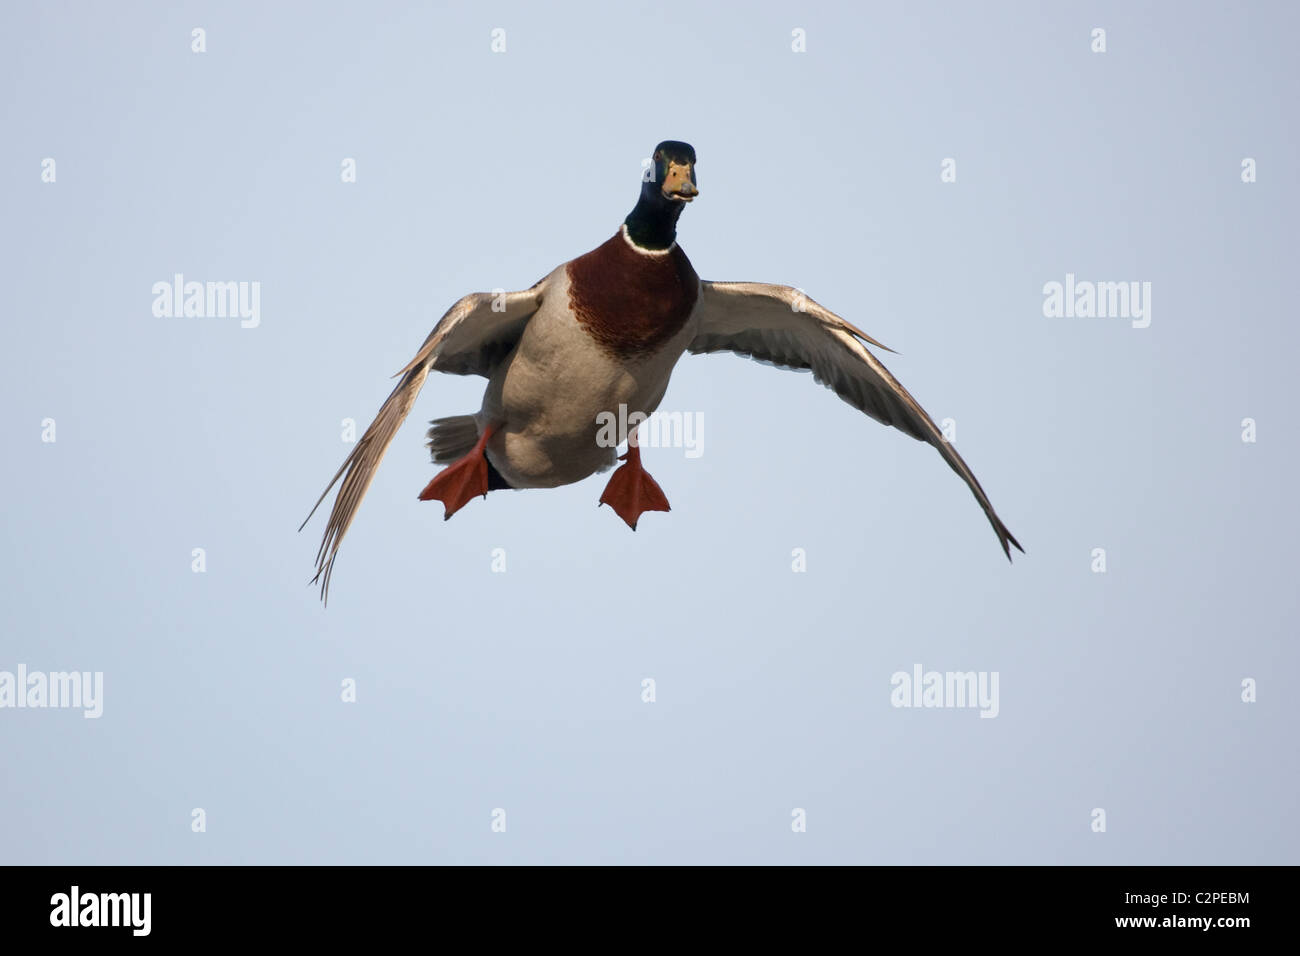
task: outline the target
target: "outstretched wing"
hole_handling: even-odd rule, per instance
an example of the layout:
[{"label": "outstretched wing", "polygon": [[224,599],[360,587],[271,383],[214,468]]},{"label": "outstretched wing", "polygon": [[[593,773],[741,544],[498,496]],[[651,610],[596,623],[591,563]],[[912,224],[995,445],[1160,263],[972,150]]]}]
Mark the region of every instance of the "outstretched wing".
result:
[{"label": "outstretched wing", "polygon": [[687,349],[694,354],[729,351],[783,367],[811,370],[817,381],[833,389],[841,398],[874,419],[934,446],[957,474],[966,482],[990,521],[1009,559],[1011,546],[1024,550],[998,517],[971,470],[920,405],[863,343],[891,351],[834,313],[790,287],[757,283],[704,281],[699,311],[699,330]]},{"label": "outstretched wing", "polygon": [[342,479],[317,556],[317,570],[312,582],[320,581],[322,601],[327,601],[332,567],[342,541],[392,439],[409,412],[430,371],[487,376],[518,341],[526,324],[541,304],[545,279],[526,291],[504,293],[476,293],[463,297],[450,308],[430,333],[413,359],[395,375],[401,379],[384,403],[375,418],[327,486],[299,530],[309,521],[331,489]]}]

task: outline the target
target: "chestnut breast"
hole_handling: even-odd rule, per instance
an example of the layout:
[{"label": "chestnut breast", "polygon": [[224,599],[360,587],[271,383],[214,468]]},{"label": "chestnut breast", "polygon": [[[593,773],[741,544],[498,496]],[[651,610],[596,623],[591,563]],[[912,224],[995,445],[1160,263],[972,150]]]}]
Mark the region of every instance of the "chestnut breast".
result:
[{"label": "chestnut breast", "polygon": [[578,321],[603,348],[624,360],[654,352],[680,332],[690,316],[699,294],[699,279],[684,252],[676,245],[662,254],[647,254],[636,251],[620,232],[605,243],[568,264],[570,306]]}]

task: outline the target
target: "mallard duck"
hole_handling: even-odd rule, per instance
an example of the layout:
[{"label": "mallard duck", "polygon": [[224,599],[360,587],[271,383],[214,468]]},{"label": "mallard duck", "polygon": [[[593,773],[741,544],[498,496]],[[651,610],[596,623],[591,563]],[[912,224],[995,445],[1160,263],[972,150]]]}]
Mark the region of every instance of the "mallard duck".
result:
[{"label": "mallard duck", "polygon": [[[342,481],[319,548],[315,578],[325,600],[339,547],[390,443],[431,371],[485,377],[488,385],[477,413],[435,419],[427,435],[434,464],[447,465],[419,494],[420,500],[440,500],[448,519],[474,498],[499,489],[550,488],[573,483],[616,465],[616,443],[599,439],[598,421],[625,406],[627,421],[650,415],[660,404],[677,361],[686,353],[733,352],[788,369],[811,369],[816,380],[874,419],[932,445],[967,484],[987,516],[1009,560],[1011,546],[1024,551],[996,513],[973,474],[925,411],[866,346],[893,351],[792,287],[757,283],[701,281],[676,238],[677,223],[685,207],[698,197],[695,150],[685,142],[665,141],[656,146],[635,206],[614,235],[592,251],[563,264],[525,291],[469,294],[455,303],[434,327],[413,359],[396,374],[399,382],[313,507],[312,515],[336,483]],[[665,493],[643,467],[634,425],[618,438],[628,446],[599,499],[634,530],[644,512],[670,510]]]}]

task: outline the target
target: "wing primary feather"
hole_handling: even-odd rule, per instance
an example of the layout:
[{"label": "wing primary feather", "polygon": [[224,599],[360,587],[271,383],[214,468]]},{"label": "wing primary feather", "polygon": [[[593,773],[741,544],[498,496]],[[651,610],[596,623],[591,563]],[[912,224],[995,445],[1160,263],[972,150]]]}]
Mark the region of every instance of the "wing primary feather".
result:
[{"label": "wing primary feather", "polygon": [[407,415],[430,371],[427,364],[410,370],[386,400],[376,417],[319,498],[307,520],[313,515],[333,487],[342,479],[342,484],[332,510],[316,558],[317,570],[310,583],[321,583],[321,600],[328,604],[328,590],[333,567],[342,540],[354,518],[357,510],[394,436]]}]

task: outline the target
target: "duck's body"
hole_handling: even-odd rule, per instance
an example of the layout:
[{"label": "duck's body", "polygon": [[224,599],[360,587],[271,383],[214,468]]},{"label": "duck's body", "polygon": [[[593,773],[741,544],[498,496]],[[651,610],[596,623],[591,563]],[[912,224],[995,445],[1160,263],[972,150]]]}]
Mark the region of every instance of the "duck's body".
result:
[{"label": "duck's body", "polygon": [[[626,421],[638,412],[648,416],[660,405],[673,369],[695,334],[694,314],[700,297],[699,280],[681,248],[675,245],[666,252],[639,251],[622,230],[596,249],[558,268],[537,285],[542,304],[528,322],[517,345],[490,375],[482,407],[475,417],[480,432],[491,423],[497,426],[485,447],[488,461],[510,488],[551,488],[572,483],[609,468],[616,460],[614,444],[599,442],[605,412]],[[455,460],[470,449],[451,446],[436,457],[438,462]],[[438,441],[436,424],[430,440]]]},{"label": "duck's body", "polygon": [[[634,530],[644,511],[669,511],[667,498],[641,465],[635,425],[659,407],[675,365],[684,353],[728,351],[787,368],[811,370],[817,380],[867,415],[934,446],[975,495],[1008,557],[1018,543],[996,514],[973,474],[923,409],[866,347],[883,345],[793,288],[769,284],[701,281],[675,239],[681,210],[696,197],[695,154],[689,145],[668,140],[657,147],[637,205],[614,236],[590,252],[559,267],[526,291],[464,296],[443,316],[414,358],[398,374],[400,381],[317,503],[342,479],[318,555],[318,576],[325,597],[338,548],[386,450],[431,371],[482,376],[488,380],[479,412],[435,420],[428,437],[434,463],[447,465],[419,496],[443,501],[448,518],[475,497],[500,489],[551,488],[576,482],[614,465],[616,447],[625,441],[628,449],[600,497]],[[611,433],[610,421],[631,425],[627,434]]]}]

